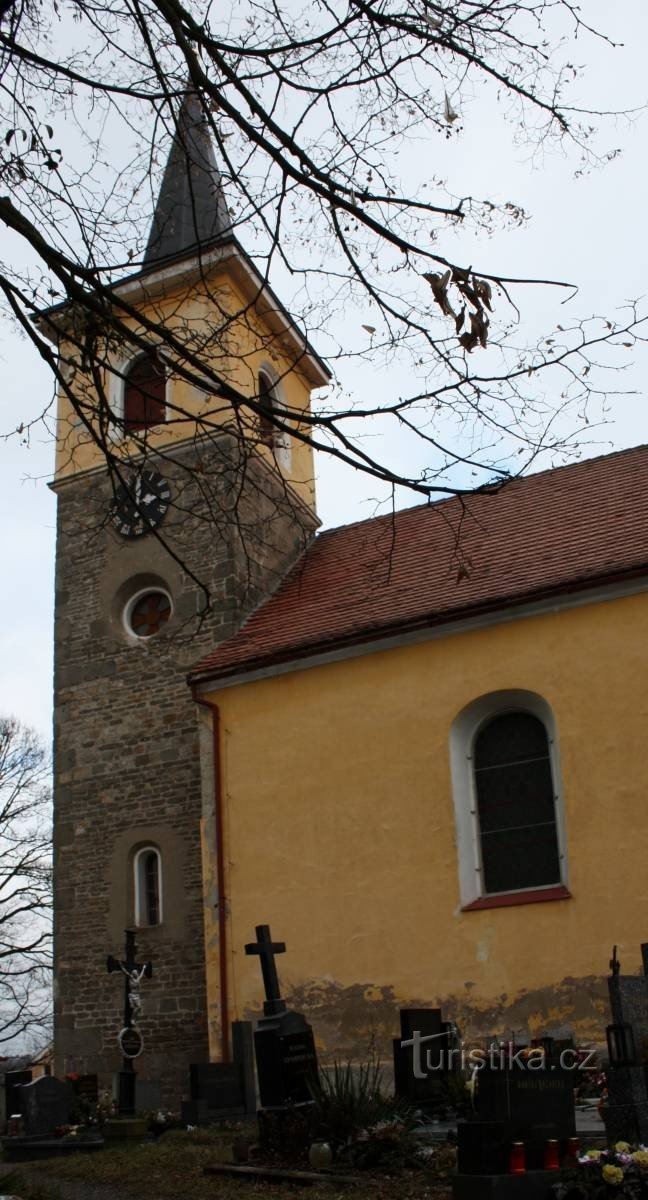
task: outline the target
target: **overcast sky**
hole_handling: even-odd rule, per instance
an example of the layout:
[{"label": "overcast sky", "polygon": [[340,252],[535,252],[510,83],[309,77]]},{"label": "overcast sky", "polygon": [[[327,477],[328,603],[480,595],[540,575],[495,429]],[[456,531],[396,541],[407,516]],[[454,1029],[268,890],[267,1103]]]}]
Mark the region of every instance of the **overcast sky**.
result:
[{"label": "overcast sky", "polygon": [[[647,292],[645,215],[648,210],[647,116],[639,112],[633,121],[615,120],[607,125],[605,142],[623,152],[605,167],[575,179],[577,160],[554,151],[530,162],[527,149],[513,147],[511,129],[499,121],[497,111],[474,95],[452,97],[461,111],[463,132],[459,139],[426,147],[419,144],[406,153],[430,155],[430,175],[446,174],[456,194],[471,192],[520,203],[532,215],[528,226],[473,243],[465,233],[451,233],[439,252],[476,264],[486,271],[492,265],[516,275],[550,276],[578,282],[579,292],[568,308],[572,315],[604,314]],[[49,738],[51,719],[52,633],[55,499],[47,484],[53,469],[53,444],[45,428],[33,430],[27,445],[18,435],[0,444],[0,527],[2,531],[2,585],[0,589],[0,711],[13,713]],[[574,62],[587,64],[587,77],[581,88],[582,101],[608,109],[638,108],[648,102],[644,47],[648,44],[648,6],[645,0],[626,0],[616,5],[586,0],[587,17],[600,20],[614,39],[625,44],[615,51],[582,43],[574,48]],[[635,395],[614,399],[606,428],[593,431],[587,455],[648,441],[648,352],[640,346],[631,355],[617,353],[616,362],[624,371],[611,376],[614,388],[634,389]],[[51,378],[35,351],[8,322],[0,324],[0,390],[3,428],[17,426],[35,399],[51,396]],[[318,465],[318,500],[324,525],[337,524],[371,515],[375,508],[376,486],[323,460]],[[551,329],[567,314],[559,306],[564,296],[538,290],[524,293],[524,319],[530,327]],[[378,382],[369,368],[349,370],[345,381],[357,396],[373,395]],[[358,312],[349,317],[361,326],[371,315]]]}]

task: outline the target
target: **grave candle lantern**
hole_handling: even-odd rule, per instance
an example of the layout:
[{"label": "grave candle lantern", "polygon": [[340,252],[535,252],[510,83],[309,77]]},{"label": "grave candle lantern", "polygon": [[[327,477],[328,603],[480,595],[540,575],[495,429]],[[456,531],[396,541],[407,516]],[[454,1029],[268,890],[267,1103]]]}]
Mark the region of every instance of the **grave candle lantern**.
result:
[{"label": "grave candle lantern", "polygon": [[526,1170],[525,1150],[524,1143],[519,1141],[512,1143],[509,1162],[509,1170],[510,1174],[524,1174]]},{"label": "grave candle lantern", "polygon": [[574,1165],[577,1161],[580,1150],[580,1140],[576,1137],[572,1137],[567,1140],[566,1154],[569,1165]]},{"label": "grave candle lantern", "polygon": [[558,1170],[560,1166],[559,1157],[559,1144],[557,1139],[548,1139],[545,1145],[543,1160],[543,1166],[544,1170]]}]

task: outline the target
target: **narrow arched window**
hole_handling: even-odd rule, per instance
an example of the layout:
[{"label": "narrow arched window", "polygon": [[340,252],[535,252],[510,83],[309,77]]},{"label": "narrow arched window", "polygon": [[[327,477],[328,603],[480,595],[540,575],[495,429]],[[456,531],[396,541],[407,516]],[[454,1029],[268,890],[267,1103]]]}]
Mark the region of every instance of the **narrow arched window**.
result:
[{"label": "narrow arched window", "polygon": [[531,712],[510,711],[497,714],[481,726],[474,740],[473,763],[483,893],[488,894],[543,887],[559,883],[561,878],[554,784],[548,734],[544,723]]},{"label": "narrow arched window", "polygon": [[155,355],[141,355],[134,360],[125,374],[123,416],[125,432],[135,432],[165,422],[165,401],[166,379],[164,366]]},{"label": "narrow arched window", "polygon": [[276,427],[272,419],[275,400],[272,382],[264,372],[260,372],[258,379],[258,398],[259,410],[258,421],[259,441],[263,444],[273,448],[275,441]]},{"label": "narrow arched window", "polygon": [[161,860],[159,852],[155,847],[145,847],[136,854],[134,861],[135,907],[135,923],[139,926],[155,926],[160,924],[162,919],[162,887]]}]

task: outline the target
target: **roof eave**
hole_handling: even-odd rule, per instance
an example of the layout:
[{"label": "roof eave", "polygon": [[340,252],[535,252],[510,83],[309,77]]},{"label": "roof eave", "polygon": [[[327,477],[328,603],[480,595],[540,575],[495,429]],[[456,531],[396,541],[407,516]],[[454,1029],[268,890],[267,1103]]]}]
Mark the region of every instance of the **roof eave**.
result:
[{"label": "roof eave", "polygon": [[324,654],[332,654],[370,643],[469,621],[480,617],[522,608],[527,605],[579,594],[595,588],[648,578],[648,562],[628,571],[592,575],[549,588],[530,590],[513,598],[497,598],[487,602],[458,607],[440,614],[431,614],[407,620],[397,620],[363,628],[341,637],[324,638],[278,652],[244,660],[216,671],[198,668],[188,674],[187,681],[190,688],[227,681],[239,675],[243,684],[246,676],[277,667],[282,667]]},{"label": "roof eave", "polygon": [[[160,263],[140,270],[107,287],[117,299],[122,298],[132,304],[162,297],[177,287],[226,263],[233,264],[235,278],[250,301],[254,300],[273,331],[290,339],[293,351],[298,357],[297,365],[314,388],[326,386],[332,377],[332,372],[299,329],[289,313],[263,278],[235,236],[218,237],[209,245],[201,246],[197,252],[178,254]],[[79,303],[75,301],[65,301],[40,311],[33,320],[47,338],[55,344],[65,329],[66,320]]]}]

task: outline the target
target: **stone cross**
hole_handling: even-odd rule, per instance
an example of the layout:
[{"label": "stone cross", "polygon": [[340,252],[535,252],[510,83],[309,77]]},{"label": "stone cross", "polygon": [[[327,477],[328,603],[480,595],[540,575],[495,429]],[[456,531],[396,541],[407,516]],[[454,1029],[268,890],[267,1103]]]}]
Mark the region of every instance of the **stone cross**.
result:
[{"label": "stone cross", "polygon": [[259,955],[266,997],[264,1004],[264,1015],[269,1016],[276,1015],[286,1011],[286,1003],[281,997],[275,959],[275,955],[287,952],[285,942],[272,943],[269,925],[260,925],[255,927],[257,942],[245,944],[245,955]]},{"label": "stone cross", "polygon": [[[139,993],[139,985],[143,977],[152,978],[152,966],[151,962],[141,963],[136,961],[136,952],[135,931],[125,930],[125,959],[119,960],[110,955],[106,958],[108,973],[119,972],[124,975],[124,1025],[119,1037],[119,1043],[123,1053],[122,1069],[119,1074],[119,1115],[125,1117],[133,1116],[135,1112],[135,1085],[136,1075],[131,1057],[126,1054],[126,1044],[121,1037],[126,1030],[136,1030],[141,1004]],[[131,1037],[137,1038],[138,1034],[134,1032]]]}]

